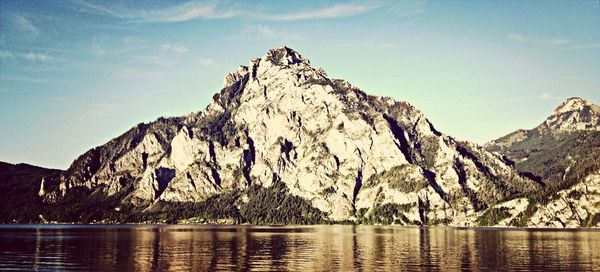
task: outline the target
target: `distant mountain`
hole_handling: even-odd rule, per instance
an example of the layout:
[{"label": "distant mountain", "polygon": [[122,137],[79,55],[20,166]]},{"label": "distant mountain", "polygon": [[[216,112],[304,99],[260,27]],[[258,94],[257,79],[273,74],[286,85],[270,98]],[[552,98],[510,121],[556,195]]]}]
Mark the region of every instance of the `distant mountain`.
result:
[{"label": "distant mountain", "polygon": [[12,164],[0,162],[0,198],[2,205],[0,212],[0,223],[22,222],[23,223],[36,222],[40,221],[39,215],[43,204],[38,195],[40,187],[40,181],[43,177],[56,175],[60,173],[60,170],[48,169],[25,164]]},{"label": "distant mountain", "polygon": [[43,202],[42,217],[48,221],[103,222],[197,222],[275,224],[297,224],[335,222],[380,223],[407,225],[496,225],[517,224],[517,213],[507,212],[501,205],[520,208],[513,200],[543,192],[545,183],[531,174],[522,174],[515,170],[507,156],[491,152],[476,144],[457,140],[439,131],[412,105],[385,97],[370,96],[343,80],[329,78],[322,69],[311,66],[310,61],[289,47],[271,49],[261,59],[255,59],[225,77],[224,86],[204,111],[180,117],[162,118],[148,124],[140,124],[104,145],[94,148],[77,158],[69,168],[56,176],[48,176],[41,180],[39,195]]},{"label": "distant mountain", "polygon": [[[546,224],[550,221],[559,226],[596,225],[600,217],[600,168],[600,106],[596,105],[589,101],[579,98],[570,98],[554,110],[553,114],[537,127],[530,130],[519,130],[486,144],[488,150],[502,154],[509,160],[514,162],[516,168],[531,178],[541,181],[545,184],[545,188],[534,197],[541,201],[545,204],[549,219],[542,219]],[[547,199],[558,199],[549,205]]]},{"label": "distant mountain", "polygon": [[533,173],[543,179],[546,184],[556,187],[564,187],[580,180],[596,170],[600,169],[600,106],[594,104],[589,101],[579,98],[570,98],[554,110],[553,114],[537,127],[530,130],[519,130],[486,144],[486,148],[491,151],[502,153],[515,162],[516,168],[523,172]]}]

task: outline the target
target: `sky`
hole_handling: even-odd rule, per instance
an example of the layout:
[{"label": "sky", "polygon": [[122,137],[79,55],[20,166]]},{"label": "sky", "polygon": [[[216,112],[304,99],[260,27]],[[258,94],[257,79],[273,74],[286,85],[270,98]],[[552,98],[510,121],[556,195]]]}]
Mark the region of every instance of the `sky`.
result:
[{"label": "sky", "polygon": [[249,59],[263,56],[269,49],[287,45],[309,59],[314,66],[322,67],[330,77],[344,79],[368,93],[407,101],[421,110],[439,130],[458,139],[484,143],[518,129],[536,127],[566,98],[576,96],[600,103],[600,1],[310,1],[214,1],[208,2],[158,1],[103,1],[81,0],[47,1],[16,1],[0,0],[0,161],[15,163],[21,162],[65,170],[76,157],[93,147],[103,144],[141,122],[150,122],[161,116],[180,116],[205,109],[215,92],[220,91],[225,74],[249,63]]}]

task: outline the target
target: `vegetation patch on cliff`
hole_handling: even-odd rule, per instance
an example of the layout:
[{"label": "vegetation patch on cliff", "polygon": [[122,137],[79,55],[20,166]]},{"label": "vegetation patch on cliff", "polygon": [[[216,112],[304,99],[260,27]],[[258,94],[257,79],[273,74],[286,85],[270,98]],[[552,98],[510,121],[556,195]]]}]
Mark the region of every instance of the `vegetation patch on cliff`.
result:
[{"label": "vegetation patch on cliff", "polygon": [[325,214],[300,197],[290,194],[285,184],[278,182],[269,187],[263,187],[259,185],[253,185],[246,189],[237,189],[212,196],[202,202],[188,202],[184,203],[160,201],[145,211],[130,209],[123,210],[124,216],[114,218],[119,222],[133,222],[172,223],[177,223],[184,219],[194,219],[190,222],[201,222],[216,223],[220,222],[262,224],[312,224],[327,223]]},{"label": "vegetation patch on cliff", "polygon": [[409,212],[412,208],[416,206],[416,203],[396,204],[398,203],[385,203],[387,204],[379,205],[375,206],[369,214],[366,209],[359,209],[356,215],[358,224],[380,224],[387,225],[391,224],[400,225],[420,225],[420,222],[412,222],[406,217],[404,213]]},{"label": "vegetation patch on cliff", "polygon": [[477,220],[478,225],[481,226],[492,226],[496,225],[501,221],[505,219],[510,217],[511,215],[509,211],[510,209],[506,207],[494,207],[485,211]]}]

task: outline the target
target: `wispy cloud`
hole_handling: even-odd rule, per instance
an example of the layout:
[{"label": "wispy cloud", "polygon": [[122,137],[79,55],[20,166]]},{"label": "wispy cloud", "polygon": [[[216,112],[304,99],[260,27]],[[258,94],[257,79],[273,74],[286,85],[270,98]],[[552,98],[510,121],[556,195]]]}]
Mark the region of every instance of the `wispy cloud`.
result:
[{"label": "wispy cloud", "polygon": [[170,44],[163,44],[161,47],[162,50],[171,52],[179,54],[187,52],[188,50],[185,46],[178,44],[174,44],[168,43]]},{"label": "wispy cloud", "polygon": [[214,62],[214,60],[210,58],[200,58],[200,63],[204,66],[209,66],[213,64]]},{"label": "wispy cloud", "polygon": [[158,12],[153,19],[157,21],[176,22],[186,21],[198,18],[211,19],[218,19],[229,18],[237,15],[237,11],[218,11],[215,3],[196,3],[192,2],[177,6],[173,7],[162,12]]},{"label": "wispy cloud", "polygon": [[555,39],[551,39],[543,41],[543,43],[551,45],[564,45],[570,43],[570,40],[563,38],[553,38]]},{"label": "wispy cloud", "polygon": [[30,52],[26,54],[25,53],[24,58],[27,60],[31,62],[43,62],[47,61],[52,58],[48,55],[42,53],[38,53]]},{"label": "wispy cloud", "polygon": [[563,50],[572,50],[589,49],[595,49],[600,48],[600,43],[596,43],[598,44],[594,44],[580,45],[563,48]]},{"label": "wispy cloud", "polygon": [[40,32],[39,28],[35,26],[32,22],[32,21],[21,15],[15,14],[12,19],[16,26],[22,31],[33,37],[37,37],[38,36]]},{"label": "wispy cloud", "polygon": [[377,48],[384,49],[392,48],[397,47],[397,44],[393,43],[384,43],[377,45]]},{"label": "wispy cloud", "polygon": [[53,79],[49,79],[33,77],[25,76],[2,75],[1,75],[0,76],[0,80],[5,81],[18,81],[36,83],[54,83],[58,81],[59,80]]},{"label": "wispy cloud", "polygon": [[258,40],[262,39],[275,40],[285,43],[290,41],[295,40],[301,39],[301,35],[296,32],[290,32],[283,29],[276,29],[264,24],[243,24],[240,33],[229,37],[229,39],[234,40]]},{"label": "wispy cloud", "polygon": [[268,36],[270,37],[275,36],[276,33],[275,30],[274,30],[268,26],[260,24],[258,24],[255,29],[258,33],[264,35],[264,36]]},{"label": "wispy cloud", "polygon": [[531,36],[520,34],[513,33],[509,33],[507,36],[508,39],[513,41],[525,43],[530,43],[542,45],[549,45],[556,46],[565,45],[571,42],[570,40],[562,37],[548,38],[547,39]]},{"label": "wispy cloud", "polygon": [[45,62],[54,59],[53,57],[47,54],[43,53],[30,52],[26,53],[17,52],[11,51],[3,50],[1,51],[0,52],[0,59],[7,60],[15,60],[19,59],[24,60],[30,62]]},{"label": "wispy cloud", "polygon": [[[370,3],[368,4],[350,3],[338,4],[327,6],[317,9],[278,14],[259,14],[258,12],[233,10],[219,7],[219,2],[204,2],[194,1],[162,8],[146,9],[133,9],[121,6],[109,6],[92,2],[85,0],[71,0],[74,9],[79,12],[126,20],[142,22],[180,22],[198,19],[223,19],[242,16],[265,20],[280,21],[289,21],[315,19],[326,19],[348,17],[365,13],[379,8],[383,5]],[[423,10],[418,10],[419,14]]]},{"label": "wispy cloud", "polygon": [[531,38],[524,35],[512,33],[509,33],[507,36],[508,39],[515,41],[522,42],[529,41],[530,39]]},{"label": "wispy cloud", "polygon": [[319,9],[303,11],[291,13],[272,15],[263,15],[258,17],[269,20],[282,21],[304,20],[309,19],[327,19],[344,17],[348,17],[358,15],[378,8],[381,6],[378,4],[338,4],[331,6],[324,7]]},{"label": "wispy cloud", "polygon": [[65,103],[70,101],[68,100],[71,100],[63,96],[55,96],[57,97],[52,97],[49,99],[48,100],[47,105],[54,108],[59,108],[64,107]]},{"label": "wispy cloud", "polygon": [[540,97],[541,99],[546,100],[565,100],[565,97],[561,96],[551,95],[553,94],[547,93],[543,93]]},{"label": "wispy cloud", "polygon": [[131,17],[125,12],[119,12],[107,7],[89,2],[81,0],[73,0],[72,3],[76,6],[76,10],[80,12],[98,15],[107,16],[125,19]]},{"label": "wispy cloud", "polygon": [[74,0],[72,1],[77,11],[96,15],[143,22],[181,22],[196,19],[222,19],[236,16],[238,12],[230,10],[219,10],[216,2],[199,2],[195,1],[164,8],[158,8],[149,10],[139,9],[132,9],[120,7],[111,7],[82,0]]},{"label": "wispy cloud", "polygon": [[509,33],[506,37],[510,40],[518,42],[536,44],[541,45],[561,47],[562,50],[575,50],[592,49],[596,49],[600,48],[600,43],[588,44],[582,44],[576,45],[577,42],[563,37],[547,38],[542,38],[513,33]]},{"label": "wispy cloud", "polygon": [[[128,55],[124,57],[140,54],[139,53],[157,49],[158,45],[149,42],[133,36],[120,37],[116,37],[108,35],[99,35],[101,36],[94,37],[89,45],[88,50],[89,53],[97,57],[106,57],[118,55]],[[67,54],[70,52],[59,52],[63,54]]]},{"label": "wispy cloud", "polygon": [[[290,21],[316,19],[328,19],[348,17],[359,15],[382,7],[383,3],[344,3],[331,5],[315,9],[283,13],[261,13],[256,10],[237,10],[220,6],[218,1],[211,2],[193,1],[166,7],[146,9],[138,8],[137,9],[118,5],[112,6],[97,3],[86,0],[71,0],[72,8],[79,12],[137,22],[148,23],[167,22],[181,22],[199,19],[224,19],[238,17],[246,17],[259,20],[276,21]],[[410,11],[403,10],[400,16],[411,16],[416,14],[423,13],[423,9],[409,10]]]},{"label": "wispy cloud", "polygon": [[247,40],[251,41],[262,40],[266,40],[279,44],[287,44],[291,42],[303,39],[305,34],[295,31],[290,31],[286,29],[278,27],[276,28],[269,25],[263,24],[241,24],[241,31],[237,34],[231,36],[227,39],[234,40]]}]

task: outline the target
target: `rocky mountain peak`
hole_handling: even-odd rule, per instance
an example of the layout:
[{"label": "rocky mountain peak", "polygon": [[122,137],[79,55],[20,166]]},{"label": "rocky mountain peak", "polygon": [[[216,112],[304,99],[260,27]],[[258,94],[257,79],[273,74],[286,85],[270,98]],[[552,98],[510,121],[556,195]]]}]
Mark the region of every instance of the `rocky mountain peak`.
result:
[{"label": "rocky mountain peak", "polygon": [[[248,66],[240,66],[237,70],[226,75],[224,80],[223,89],[231,86],[235,83],[241,81],[247,74],[254,80],[258,74],[268,75],[270,77],[274,77],[289,76],[289,73],[279,73],[280,70],[288,68],[293,68],[297,70],[321,70],[310,67],[310,61],[302,56],[296,51],[288,47],[284,46],[283,47],[275,48],[267,51],[265,55],[261,58],[252,58]],[[266,70],[271,72],[265,74]]]},{"label": "rocky mountain peak", "polygon": [[586,130],[591,130],[596,131],[600,130],[600,106],[594,104],[590,101],[577,97],[573,97],[568,99],[555,109],[552,115],[539,126],[540,131],[567,132]]},{"label": "rocky mountain peak", "polygon": [[589,101],[578,97],[571,97],[573,98],[569,98],[554,110],[554,113],[557,114],[569,112],[574,111],[578,111],[582,110],[586,106],[590,106],[593,104]]},{"label": "rocky mountain peak", "polygon": [[[220,111],[232,111],[238,108],[241,102],[248,103],[249,100],[258,99],[266,99],[270,101],[285,93],[295,92],[301,96],[294,96],[296,100],[301,100],[302,96],[301,93],[310,85],[318,84],[323,86],[328,85],[333,89],[335,84],[337,89],[349,89],[353,87],[341,80],[329,79],[323,69],[316,67],[312,67],[309,60],[303,57],[293,49],[284,46],[269,50],[260,58],[252,58],[247,66],[240,66],[237,70],[226,75],[223,88],[220,93],[214,96],[213,103],[208,107]],[[321,92],[329,92],[330,89],[321,88]],[[306,88],[297,88],[303,86]]]},{"label": "rocky mountain peak", "polygon": [[304,58],[296,51],[288,47],[285,46],[269,50],[264,57],[265,60],[270,62],[276,65],[291,65],[299,63],[310,64],[309,60]]}]

